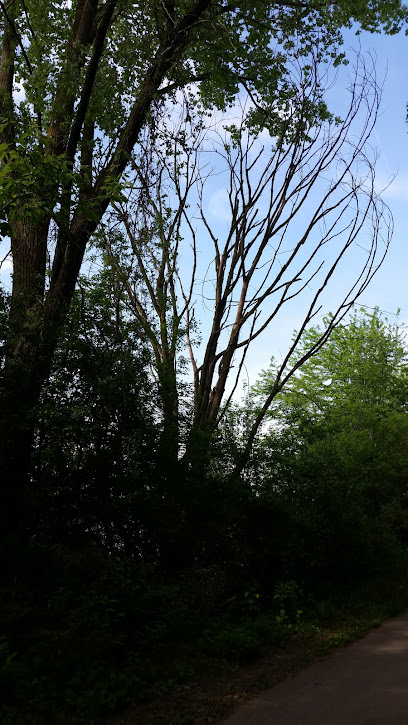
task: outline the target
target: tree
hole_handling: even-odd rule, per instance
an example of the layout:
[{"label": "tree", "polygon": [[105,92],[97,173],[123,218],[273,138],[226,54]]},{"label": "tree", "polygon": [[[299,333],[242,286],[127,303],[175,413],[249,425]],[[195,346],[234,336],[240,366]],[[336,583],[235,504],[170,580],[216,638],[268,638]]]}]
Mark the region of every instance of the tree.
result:
[{"label": "tree", "polygon": [[[113,282],[108,272],[103,271],[88,278],[81,276],[55,353],[49,378],[41,394],[33,453],[31,492],[31,513],[37,542],[45,546],[55,541],[74,550],[80,550],[91,543],[112,555],[123,553],[147,561],[155,549],[154,535],[161,523],[161,493],[157,465],[158,432],[157,428],[158,408],[154,387],[149,375],[149,363],[133,325],[127,320],[123,289]],[[152,508],[158,521],[152,526]]]},{"label": "tree", "polygon": [[[370,568],[386,566],[387,557],[406,545],[408,515],[406,487],[408,473],[406,400],[408,392],[406,330],[404,325],[392,324],[378,312],[359,309],[333,331],[326,345],[301,367],[274,401],[269,413],[269,423],[260,437],[246,472],[260,499],[284,501],[290,508],[299,533],[302,550],[297,555],[304,560],[304,567],[318,572],[326,569],[325,577],[348,577],[352,571],[367,574]],[[262,374],[252,393],[263,399],[275,384],[276,368],[273,361],[271,367]],[[322,326],[315,326],[308,330],[301,348],[306,349],[319,338],[330,321],[327,317]],[[300,348],[295,357],[303,355]]]},{"label": "tree", "polygon": [[[350,104],[341,121],[329,115],[322,120],[314,113],[323,82],[318,65],[294,66],[298,91],[280,124],[280,133],[262,143],[241,120],[227,135],[220,123],[215,128],[195,127],[191,108],[187,107],[185,118],[173,125],[166,117],[155,133],[162,141],[154,144],[147,138],[135,163],[135,185],[126,202],[116,203],[101,237],[107,260],[126,289],[129,310],[151,350],[162,399],[165,450],[177,461],[181,446],[187,461],[196,436],[214,433],[236,390],[250,345],[263,333],[268,332],[284,307],[297,298],[303,301],[304,313],[301,327],[276,374],[275,383],[251,423],[238,471],[244,464],[270,404],[298,368],[323,345],[372,278],[385,256],[392,231],[392,221],[387,208],[375,192],[375,168],[367,153],[367,142],[375,122],[381,96],[371,69],[360,56],[350,83]],[[327,327],[313,338],[306,330],[323,307],[325,291],[340,267],[352,256],[354,272]],[[208,210],[208,194],[215,179],[225,181],[225,211],[228,217],[221,229],[215,227]],[[183,431],[179,419],[180,400],[186,399],[185,366],[189,355],[193,382],[190,421]],[[209,309],[201,333],[199,304],[204,300]],[[368,240],[363,253],[353,256],[363,234]]]},{"label": "tree", "polygon": [[[277,448],[287,447],[286,460],[288,467],[306,464],[310,471],[315,467],[326,488],[330,489],[330,480],[339,480],[348,489],[361,489],[367,483],[376,487],[391,490],[386,483],[393,468],[398,469],[397,460],[406,467],[400,444],[395,444],[396,428],[399,419],[400,434],[404,436],[408,379],[407,374],[407,352],[404,326],[389,323],[378,311],[369,312],[363,309],[353,311],[349,319],[334,329],[327,344],[302,366],[275,400],[269,411],[269,420],[273,422],[270,435],[266,434],[265,445],[274,448],[274,440],[283,442]],[[272,360],[271,367],[263,372],[252,391],[263,398],[275,383],[275,365]],[[316,326],[309,329],[295,358],[322,336],[322,327]],[[402,480],[405,489],[405,473],[395,475],[391,473],[391,479],[399,482],[392,494],[397,495]],[[324,320],[324,329],[331,323],[329,317]],[[279,487],[279,469],[274,483]],[[292,476],[285,474],[289,481]]]},{"label": "tree", "polygon": [[[13,262],[13,286],[3,373],[0,475],[4,488],[2,507],[5,517],[3,532],[16,531],[23,520],[23,500],[36,419],[35,409],[43,383],[47,378],[62,323],[74,292],[85,250],[112,200],[118,196],[121,180],[154,102],[193,82],[200,84],[204,104],[228,105],[242,84],[251,92],[257,105],[252,121],[262,127],[266,113],[272,124],[280,121],[280,109],[295,91],[286,80],[285,59],[292,53],[306,55],[315,44],[316,33],[322,40],[322,58],[338,57],[339,29],[353,18],[368,29],[395,32],[405,19],[406,11],[402,4],[381,0],[368,8],[362,3],[350,9],[347,3],[335,6],[272,2],[240,2],[232,5],[206,0],[172,2],[151,0],[142,6],[126,0],[80,0],[61,3],[33,1],[1,5],[0,127],[3,233],[10,237]],[[293,36],[299,37],[299,46],[294,46]]]},{"label": "tree", "polygon": [[[302,366],[276,400],[275,406],[270,409],[269,416],[273,418],[275,409],[280,411],[279,416],[296,424],[307,421],[307,426],[319,430],[321,424],[328,433],[342,432],[350,434],[392,413],[405,411],[407,396],[407,355],[404,327],[396,323],[391,325],[376,308],[372,313],[362,308],[353,312],[349,319],[337,326],[332,332],[329,340],[325,346]],[[323,331],[330,325],[332,316],[324,318],[324,325],[312,327],[306,331],[300,348],[295,354],[292,365],[321,338]],[[263,395],[273,387],[275,376],[275,364],[272,360],[270,368],[262,373],[254,389],[255,393]]]}]

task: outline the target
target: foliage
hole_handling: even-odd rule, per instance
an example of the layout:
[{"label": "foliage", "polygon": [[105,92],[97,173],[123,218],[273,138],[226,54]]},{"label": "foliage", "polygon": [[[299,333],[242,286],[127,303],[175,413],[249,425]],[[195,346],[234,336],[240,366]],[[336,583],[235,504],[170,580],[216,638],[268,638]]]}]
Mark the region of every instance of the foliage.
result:
[{"label": "foliage", "polygon": [[[367,30],[394,32],[407,20],[407,9],[398,0],[334,5],[248,1],[223,5],[211,0],[168,2],[31,2],[2,5],[0,89],[0,231],[12,239],[13,293],[0,299],[2,395],[0,474],[3,483],[1,552],[8,567],[0,592],[0,660],[1,722],[46,723],[98,717],[196,674],[203,662],[210,668],[222,658],[233,664],[258,655],[265,643],[282,642],[297,629],[316,598],[382,572],[408,545],[406,351],[399,328],[387,325],[378,314],[356,316],[333,331],[332,341],[295,374],[301,355],[319,340],[323,344],[334,325],[308,330],[296,355],[290,385],[273,399],[269,432],[258,439],[244,473],[238,466],[260,393],[278,392],[275,370],[266,372],[245,407],[231,406],[217,432],[191,429],[188,403],[183,408],[188,456],[166,456],[165,403],[154,378],[153,356],[164,342],[159,335],[175,316],[159,284],[152,294],[163,316],[154,329],[129,315],[129,299],[134,291],[112,267],[86,279],[79,276],[86,249],[103,236],[107,210],[126,201],[126,186],[133,185],[144,127],[151,150],[161,143],[155,123],[167,101],[172,109],[179,89],[183,88],[203,128],[206,112],[230,106],[243,86],[253,99],[244,126],[250,148],[257,132],[268,127],[280,155],[284,129],[307,145],[319,122],[338,127],[325,104],[323,83],[297,107],[298,84],[290,69],[297,68],[308,90],[312,64],[344,62],[340,30],[354,21]],[[167,265],[170,249],[156,240],[171,228],[170,205],[163,198],[161,212],[140,238],[134,284],[139,283],[144,256],[160,252]],[[223,147],[231,171],[239,164],[238,128],[232,128],[232,147]],[[174,330],[174,347],[167,371],[174,371],[180,338],[189,325]],[[223,374],[232,366],[232,349],[227,343]],[[175,171],[180,172],[188,142],[185,137]],[[143,221],[145,196],[140,195],[138,210]],[[178,270],[171,259],[169,285]],[[208,396],[213,392],[212,376],[207,377]],[[156,348],[145,343],[154,331]],[[233,306],[233,297],[226,298],[224,309]]]},{"label": "foliage", "polygon": [[[310,574],[320,579],[323,567],[327,576],[346,577],[381,566],[380,562],[388,559],[395,541],[406,542],[406,490],[408,471],[404,452],[408,430],[405,410],[407,394],[405,331],[399,324],[389,325],[376,310],[371,314],[362,309],[334,331],[328,343],[293,376],[289,385],[280,395],[271,410],[271,429],[259,443],[258,453],[254,457],[259,495],[276,496],[285,500],[295,516],[296,527],[301,534],[303,553],[298,552]],[[274,363],[263,373],[254,394],[274,384]],[[307,334],[306,345],[311,344],[320,331],[313,327]]]},{"label": "foliage", "polygon": [[[380,314],[377,308],[372,314],[362,308],[354,311],[349,320],[334,329],[327,344],[301,367],[280,395],[276,406],[279,410],[279,418],[306,426],[307,422],[317,430],[321,424],[333,432],[340,429],[347,433],[362,428],[392,412],[403,412],[407,396],[405,329],[397,323],[391,325]],[[321,338],[322,329],[318,326],[307,329],[301,344],[294,357],[294,364]],[[257,394],[273,386],[274,362],[272,367],[261,375],[254,389]],[[330,317],[324,320],[324,326],[330,325]]]},{"label": "foliage", "polygon": [[[241,448],[240,437],[257,401],[253,398],[249,409],[236,407],[214,438],[198,441],[195,456],[172,473],[161,470],[159,451],[161,416],[159,400],[154,409],[149,367],[132,320],[127,315],[119,287],[113,295],[108,271],[81,282],[40,405],[32,483],[33,511],[37,515],[36,534],[26,552],[24,576],[2,589],[0,665],[3,701],[2,722],[20,723],[97,718],[137,699],[148,699],[165,689],[228,664],[233,667],[260,655],[265,646],[283,643],[303,628],[319,631],[334,592],[340,601],[356,582],[379,577],[401,559],[408,540],[407,451],[408,424],[404,412],[406,376],[403,330],[382,320],[379,314],[356,313],[275,401],[272,413],[278,423],[256,445],[251,463],[240,480],[228,475]],[[259,385],[269,385],[266,372]]]},{"label": "foliage", "polygon": [[[167,7],[151,1],[140,7],[126,1],[112,4],[112,9],[96,4],[86,10],[80,3],[65,4],[32,0],[26,8],[2,12],[2,29],[6,64],[14,62],[12,79],[14,95],[8,97],[8,86],[2,90],[1,112],[4,140],[0,146],[3,178],[1,204],[6,224],[9,215],[49,217],[68,191],[73,206],[83,209],[83,195],[96,169],[106,168],[110,155],[109,144],[121,134],[145,90],[144,85],[148,72],[153,76],[159,53],[165,48],[171,62],[165,61],[164,87],[158,94],[159,82],[147,104],[193,82],[197,84],[199,99],[204,108],[224,108],[232,103],[242,85],[251,92],[257,108],[251,110],[252,122],[259,127],[268,125],[275,136],[279,134],[283,108],[287,108],[298,90],[288,74],[288,59],[298,59],[307,64],[310,58],[338,63],[343,59],[341,28],[355,22],[364,29],[394,33],[406,22],[407,10],[401,3],[378,0],[370,5],[343,2],[334,7],[319,3],[313,6],[245,1],[222,8],[210,0],[197,5],[179,2]],[[95,185],[101,193],[118,180],[113,177]],[[309,109],[312,115],[328,114],[323,103]],[[56,216],[60,222],[67,223],[63,201]],[[82,164],[71,167],[77,150],[83,154]],[[89,138],[86,131],[92,125],[99,133]],[[85,151],[90,154],[91,164],[84,162]],[[174,40],[173,30],[179,34]]]},{"label": "foliage", "polygon": [[293,63],[306,77],[311,64],[342,62],[341,28],[355,20],[362,27],[377,31],[395,32],[406,21],[407,11],[400,1],[377,0],[368,8],[343,2],[334,7],[323,2],[313,6],[247,0],[221,6],[213,0],[158,2],[151,0],[142,6],[125,0],[62,2],[30,0],[29,4],[2,6],[1,22],[0,125],[1,184],[0,203],[0,229],[11,238],[14,274],[5,363],[1,382],[2,410],[0,445],[0,470],[8,485],[3,537],[13,536],[26,506],[15,491],[25,491],[28,478],[36,407],[44,385],[89,244],[111,204],[123,199],[126,186],[132,182],[131,159],[145,127],[154,125],[155,110],[182,88],[202,114],[230,106],[243,86],[252,98],[249,123],[256,131],[267,126],[273,137],[281,138],[288,110],[293,108],[293,129],[299,133],[298,112],[305,116],[306,126],[331,117],[322,97],[323,85],[309,103],[294,104],[299,84],[289,71]]},{"label": "foliage", "polygon": [[110,553],[125,546],[136,553],[138,539],[146,523],[146,497],[151,510],[155,495],[145,483],[156,480],[157,421],[159,414],[154,405],[154,392],[147,373],[148,361],[141,350],[137,333],[127,321],[119,290],[112,292],[108,274],[103,272],[90,280],[82,279],[55,356],[53,368],[42,396],[34,457],[33,505],[38,517],[35,537],[81,547],[91,542],[103,542]]}]

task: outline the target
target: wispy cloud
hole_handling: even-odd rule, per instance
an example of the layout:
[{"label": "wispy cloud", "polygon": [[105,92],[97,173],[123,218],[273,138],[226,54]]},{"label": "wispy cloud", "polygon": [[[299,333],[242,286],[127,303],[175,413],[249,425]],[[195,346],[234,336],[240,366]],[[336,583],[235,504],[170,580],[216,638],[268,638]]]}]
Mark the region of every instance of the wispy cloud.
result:
[{"label": "wispy cloud", "polygon": [[408,173],[404,172],[393,177],[379,174],[376,179],[375,186],[377,191],[387,198],[390,198],[407,201],[408,197]]},{"label": "wispy cloud", "polygon": [[221,188],[214,192],[211,196],[209,200],[208,208],[211,215],[218,219],[226,222],[230,222],[231,218],[231,211],[229,202],[228,198],[228,194],[227,190]]}]

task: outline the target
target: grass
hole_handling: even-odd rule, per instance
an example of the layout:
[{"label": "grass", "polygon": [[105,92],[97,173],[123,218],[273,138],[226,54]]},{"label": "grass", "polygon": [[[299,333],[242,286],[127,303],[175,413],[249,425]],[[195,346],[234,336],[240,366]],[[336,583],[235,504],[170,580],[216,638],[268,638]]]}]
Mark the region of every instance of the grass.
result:
[{"label": "grass", "polygon": [[[338,647],[343,646],[361,637],[369,630],[408,607],[408,570],[406,566],[393,572],[359,584],[345,593],[333,592],[326,597],[309,603],[295,623],[289,616],[282,622],[276,622],[276,614],[270,615],[266,612],[253,613],[235,623],[236,631],[225,629],[225,622],[213,623],[206,633],[208,640],[206,647],[202,645],[191,666],[191,653],[185,652],[186,660],[190,660],[190,679],[182,676],[150,701],[130,708],[126,713],[104,720],[104,725],[201,725],[219,720],[241,704]],[[179,672],[184,670],[179,663]]]}]

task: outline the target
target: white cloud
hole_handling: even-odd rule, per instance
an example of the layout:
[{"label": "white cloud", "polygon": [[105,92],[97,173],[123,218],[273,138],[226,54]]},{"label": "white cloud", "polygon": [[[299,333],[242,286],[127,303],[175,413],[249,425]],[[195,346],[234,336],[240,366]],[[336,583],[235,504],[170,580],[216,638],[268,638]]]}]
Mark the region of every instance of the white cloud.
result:
[{"label": "white cloud", "polygon": [[10,258],[6,258],[1,264],[0,271],[1,274],[9,274],[13,269],[13,264],[11,259]]},{"label": "white cloud", "polygon": [[211,196],[209,200],[208,206],[210,214],[214,217],[218,219],[226,222],[230,222],[231,218],[231,211],[228,197],[228,193],[226,189],[221,188],[214,192]]}]

